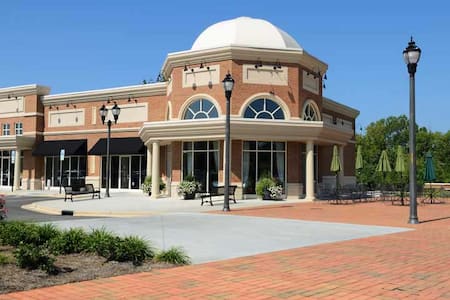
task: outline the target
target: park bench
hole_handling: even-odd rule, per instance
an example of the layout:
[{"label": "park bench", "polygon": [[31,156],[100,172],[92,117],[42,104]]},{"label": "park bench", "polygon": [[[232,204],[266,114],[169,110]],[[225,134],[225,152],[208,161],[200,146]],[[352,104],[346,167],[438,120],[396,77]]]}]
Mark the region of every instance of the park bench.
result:
[{"label": "park bench", "polygon": [[92,200],[96,194],[100,200],[100,190],[95,190],[93,184],[87,184],[83,186],[64,186],[65,196],[64,200],[65,202],[68,198],[69,199],[73,202],[73,196],[79,195],[92,194]]},{"label": "park bench", "polygon": [[[201,201],[201,206],[205,203],[209,202],[212,207],[213,205],[213,197],[220,196],[224,196],[225,191],[225,187],[223,186],[217,186],[212,189],[209,193],[205,193],[200,195]],[[234,185],[230,185],[228,195],[229,193],[229,199],[233,200],[235,204],[236,203],[235,196],[235,192],[238,186]]]}]

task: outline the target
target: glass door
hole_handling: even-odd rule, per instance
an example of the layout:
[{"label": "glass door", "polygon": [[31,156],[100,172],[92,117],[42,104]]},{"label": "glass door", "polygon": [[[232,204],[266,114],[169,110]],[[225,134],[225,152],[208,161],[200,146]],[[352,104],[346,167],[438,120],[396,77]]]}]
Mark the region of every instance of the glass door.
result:
[{"label": "glass door", "polygon": [[9,184],[9,158],[2,157],[2,167],[1,182],[2,186],[8,186]]},{"label": "glass door", "polygon": [[123,156],[125,157],[120,157],[120,188],[125,189],[129,189],[130,187],[130,157],[128,156]]}]

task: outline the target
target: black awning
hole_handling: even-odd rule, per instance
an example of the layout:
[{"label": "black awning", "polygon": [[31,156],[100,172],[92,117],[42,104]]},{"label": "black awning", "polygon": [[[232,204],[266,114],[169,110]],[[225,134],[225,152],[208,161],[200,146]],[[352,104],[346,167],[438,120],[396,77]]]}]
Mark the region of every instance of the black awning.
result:
[{"label": "black awning", "polygon": [[65,156],[82,155],[87,155],[87,142],[86,138],[81,140],[62,140],[48,141],[44,141],[37,145],[37,146],[32,153],[32,155],[37,156],[59,156],[61,149],[65,149]]},{"label": "black awning", "polygon": [[[143,141],[138,137],[133,137],[129,138],[110,138],[110,154],[145,154],[145,147]],[[88,152],[89,155],[106,155],[106,151],[107,139],[102,137]]]}]

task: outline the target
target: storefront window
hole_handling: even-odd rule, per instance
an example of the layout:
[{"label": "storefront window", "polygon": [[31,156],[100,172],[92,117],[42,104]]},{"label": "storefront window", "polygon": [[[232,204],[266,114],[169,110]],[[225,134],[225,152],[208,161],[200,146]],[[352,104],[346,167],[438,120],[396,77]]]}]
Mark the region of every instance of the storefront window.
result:
[{"label": "storefront window", "polygon": [[201,190],[205,191],[209,191],[214,187],[218,185],[218,173],[219,145],[217,141],[202,141],[198,142],[183,142],[183,179],[187,176],[194,176],[195,180],[201,183]]},{"label": "storefront window", "polygon": [[243,189],[245,194],[255,194],[256,182],[262,177],[271,177],[277,180],[281,185],[285,186],[285,174],[286,170],[285,163],[286,154],[285,149],[285,143],[283,142],[257,141],[259,142],[251,141],[244,141],[243,146],[243,160],[242,175]]},{"label": "storefront window", "polygon": [[[48,186],[60,186],[60,173],[62,170],[61,184],[62,186],[71,185],[85,185],[86,167],[86,156],[66,156],[62,162],[60,160],[60,156],[46,156],[45,159],[46,166],[45,183]],[[62,163],[62,167],[60,170],[60,163]]]}]

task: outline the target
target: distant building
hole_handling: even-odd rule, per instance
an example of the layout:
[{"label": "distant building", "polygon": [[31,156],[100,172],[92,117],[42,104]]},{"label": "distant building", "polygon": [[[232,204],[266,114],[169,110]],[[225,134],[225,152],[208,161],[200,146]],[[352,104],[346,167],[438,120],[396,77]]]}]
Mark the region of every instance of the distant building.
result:
[{"label": "distant building", "polygon": [[[62,184],[92,183],[97,187],[105,187],[106,173],[106,126],[102,124],[98,109],[103,105],[110,109],[115,102],[122,108],[118,122],[112,126],[111,153],[111,176],[110,185],[112,189],[139,189],[145,177],[151,175],[162,178],[167,186],[163,194],[175,196],[178,183],[187,175],[194,175],[204,190],[210,190],[215,185],[223,184],[226,99],[221,82],[229,71],[235,81],[231,102],[231,183],[238,185],[238,194],[246,198],[255,197],[255,185],[259,177],[267,175],[277,178],[283,185],[287,197],[313,199],[317,183],[334,183],[334,175],[329,172],[333,145],[339,145],[342,164],[341,183],[355,183],[354,171],[355,149],[355,120],[359,111],[322,96],[323,77],[327,70],[326,64],[308,53],[288,34],[265,20],[242,17],[217,23],[209,27],[198,36],[190,50],[168,54],[162,69],[162,81],[155,83],[51,95],[50,88],[38,85],[0,88],[0,131],[1,174],[0,187],[35,189],[58,187],[62,169]],[[63,148],[65,153],[62,161],[61,152]]]}]

